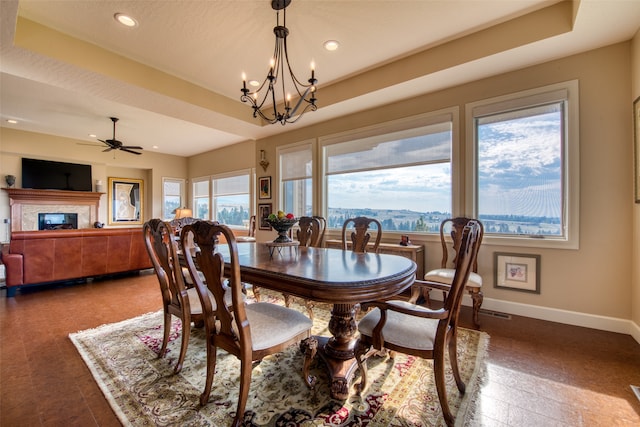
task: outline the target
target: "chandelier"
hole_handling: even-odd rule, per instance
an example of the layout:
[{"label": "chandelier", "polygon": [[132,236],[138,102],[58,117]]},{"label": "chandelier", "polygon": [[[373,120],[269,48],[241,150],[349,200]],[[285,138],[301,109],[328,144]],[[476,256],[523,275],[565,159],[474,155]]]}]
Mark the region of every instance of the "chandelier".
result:
[{"label": "chandelier", "polygon": [[[311,77],[306,84],[301,82],[295,75],[289,63],[287,48],[287,38],[289,31],[286,27],[286,8],[292,0],[272,0],[271,5],[277,15],[277,24],[274,31],[276,38],[274,54],[271,60],[268,74],[258,89],[252,92],[246,87],[246,74],[242,74],[243,84],[241,101],[250,103],[253,109],[253,118],[259,117],[271,124],[280,123],[284,125],[288,123],[294,123],[301,118],[306,111],[313,111],[317,109],[315,96],[317,80],[314,75],[314,63],[311,64]],[[279,110],[275,99],[284,99],[284,110]],[[279,16],[279,10],[283,10],[283,26],[280,25]],[[297,94],[294,105],[292,107],[292,94],[294,90]],[[277,88],[281,88],[280,97],[276,97]],[[267,100],[271,101],[272,105],[263,106]]]}]

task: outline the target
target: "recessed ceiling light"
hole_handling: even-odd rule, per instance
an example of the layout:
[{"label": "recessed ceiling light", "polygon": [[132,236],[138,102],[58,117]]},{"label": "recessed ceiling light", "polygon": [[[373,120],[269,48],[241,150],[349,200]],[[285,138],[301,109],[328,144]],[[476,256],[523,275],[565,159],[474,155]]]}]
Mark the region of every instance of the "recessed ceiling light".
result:
[{"label": "recessed ceiling light", "polygon": [[11,124],[17,124],[18,122],[17,120],[11,119],[7,119],[6,121]]},{"label": "recessed ceiling light", "polygon": [[153,145],[152,147],[153,149],[157,149],[160,148],[156,145]]},{"label": "recessed ceiling light", "polygon": [[256,87],[260,85],[260,83],[256,80],[250,80],[249,83],[250,86]]},{"label": "recessed ceiling light", "polygon": [[130,16],[122,13],[115,13],[114,18],[120,23],[128,27],[136,27],[138,24],[136,20]]},{"label": "recessed ceiling light", "polygon": [[325,41],[323,45],[325,49],[329,51],[333,51],[337,50],[339,46],[339,42],[335,40],[327,40],[329,41]]},{"label": "recessed ceiling light", "polygon": [[91,138],[97,138],[97,135],[93,134],[89,134],[87,135]]}]

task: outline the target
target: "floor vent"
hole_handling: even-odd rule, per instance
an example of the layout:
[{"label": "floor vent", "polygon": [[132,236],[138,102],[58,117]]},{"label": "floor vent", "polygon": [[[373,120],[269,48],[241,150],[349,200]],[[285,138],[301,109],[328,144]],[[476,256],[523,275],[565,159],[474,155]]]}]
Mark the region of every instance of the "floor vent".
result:
[{"label": "floor vent", "polygon": [[511,315],[505,313],[482,309],[479,312],[480,314],[490,316],[507,320],[511,320]]},{"label": "floor vent", "polygon": [[635,395],[638,399],[640,402],[640,387],[632,385],[630,386],[633,391]]}]

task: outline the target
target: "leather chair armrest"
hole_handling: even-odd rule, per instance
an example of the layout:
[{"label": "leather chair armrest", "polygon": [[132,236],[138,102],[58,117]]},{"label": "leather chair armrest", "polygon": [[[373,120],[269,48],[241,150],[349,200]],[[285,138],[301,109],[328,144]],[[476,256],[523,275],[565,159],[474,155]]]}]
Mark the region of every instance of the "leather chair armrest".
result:
[{"label": "leather chair armrest", "polygon": [[6,284],[7,287],[15,286],[19,286],[23,284],[23,254],[13,254],[4,252],[2,255],[2,261],[5,266]]}]

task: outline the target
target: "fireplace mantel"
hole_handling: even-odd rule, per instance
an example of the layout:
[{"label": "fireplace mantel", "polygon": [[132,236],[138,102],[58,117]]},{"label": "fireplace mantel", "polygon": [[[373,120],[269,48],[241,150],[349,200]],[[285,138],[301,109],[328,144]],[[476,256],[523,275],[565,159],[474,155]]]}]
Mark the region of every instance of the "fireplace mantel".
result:
[{"label": "fireplace mantel", "polygon": [[13,188],[2,188],[8,193],[11,212],[11,231],[21,231],[23,221],[23,205],[49,205],[89,206],[90,210],[90,214],[89,225],[97,221],[100,198],[104,193],[97,192],[75,191],[53,190],[21,189]]}]

